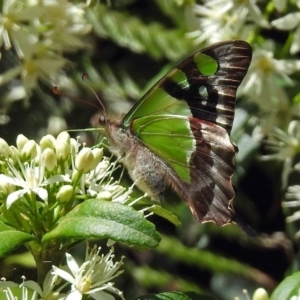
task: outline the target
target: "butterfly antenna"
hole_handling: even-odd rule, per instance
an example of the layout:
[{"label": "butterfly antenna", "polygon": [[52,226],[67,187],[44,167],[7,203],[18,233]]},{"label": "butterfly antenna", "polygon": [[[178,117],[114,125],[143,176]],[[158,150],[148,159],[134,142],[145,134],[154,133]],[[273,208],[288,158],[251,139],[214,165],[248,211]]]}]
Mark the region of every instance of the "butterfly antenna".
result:
[{"label": "butterfly antenna", "polygon": [[[98,102],[102,108],[104,116],[105,114],[106,116],[106,112],[105,107],[103,103],[100,99],[99,97],[89,83],[87,83],[87,85],[90,89],[98,101]],[[84,81],[89,78],[88,73],[84,73],[82,76],[82,80]]]},{"label": "butterfly antenna", "polygon": [[[54,86],[52,89],[53,94],[63,96],[73,100],[85,103],[98,109],[99,109],[99,107],[92,103],[88,101],[82,99],[78,97],[67,94],[62,92],[58,90],[57,86]],[[103,109],[103,104],[102,107]]]}]

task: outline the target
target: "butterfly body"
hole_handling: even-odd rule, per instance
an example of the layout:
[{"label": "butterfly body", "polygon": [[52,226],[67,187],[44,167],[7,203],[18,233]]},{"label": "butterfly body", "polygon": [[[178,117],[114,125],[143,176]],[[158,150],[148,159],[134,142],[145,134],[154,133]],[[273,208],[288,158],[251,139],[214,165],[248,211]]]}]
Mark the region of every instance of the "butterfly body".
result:
[{"label": "butterfly body", "polygon": [[109,134],[110,142],[110,151],[119,158],[120,162],[126,167],[131,177],[136,183],[137,187],[148,194],[153,199],[161,200],[166,187],[166,180],[169,169],[167,165],[158,157],[142,144],[131,134],[129,130],[124,129],[120,123],[107,120],[107,126],[106,130]]},{"label": "butterfly body", "polygon": [[198,51],[183,61],[156,83],[125,116],[122,121],[106,118],[105,127],[109,139],[111,152],[116,155],[128,170],[130,175],[139,188],[153,198],[161,199],[166,189],[170,187],[187,203],[196,219],[201,222],[212,221],[221,226],[236,221],[235,214],[230,205],[235,193],[231,181],[235,169],[234,160],[236,148],[230,141],[230,133],[234,116],[236,90],[246,74],[251,59],[252,49],[245,41],[228,41],[213,45]]}]

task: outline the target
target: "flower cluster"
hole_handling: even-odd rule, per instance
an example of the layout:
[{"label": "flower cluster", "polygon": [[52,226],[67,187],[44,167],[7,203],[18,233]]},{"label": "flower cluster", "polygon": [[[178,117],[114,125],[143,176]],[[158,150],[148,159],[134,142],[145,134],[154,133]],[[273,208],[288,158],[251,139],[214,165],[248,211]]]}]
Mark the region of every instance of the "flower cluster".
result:
[{"label": "flower cluster", "polygon": [[[286,207],[292,209],[299,209],[300,205],[300,186],[298,185],[288,186],[287,192],[285,196],[286,199],[287,200],[282,203],[283,207]],[[298,210],[296,210],[292,215],[287,217],[287,222],[289,222],[298,221],[300,218],[300,211]],[[299,230],[296,234],[296,237],[300,238],[300,232]]]},{"label": "flower cluster", "polygon": [[[80,144],[78,140],[71,138],[67,132],[62,132],[56,139],[51,135],[44,136],[39,143],[28,139],[23,134],[17,137],[16,146],[9,146],[4,139],[0,139],[0,202],[2,206],[2,213],[17,229],[31,233],[41,229],[40,224],[45,224],[45,227],[53,226],[57,220],[69,212],[78,202],[91,197],[123,203],[129,202],[132,188],[126,189],[113,180],[112,173],[117,167],[115,163],[110,163],[108,158],[103,157],[103,148],[91,149]],[[15,215],[16,211],[21,217],[16,220]]]},{"label": "flower cluster", "polygon": [[[120,261],[114,263],[113,260],[114,259],[113,248],[105,255],[99,255],[101,248],[95,246],[91,249],[87,247],[85,260],[80,267],[71,254],[66,253],[67,262],[67,266],[62,265],[60,268],[53,266],[46,276],[42,287],[33,281],[25,281],[25,277],[22,278],[23,282],[19,287],[16,283],[3,280],[0,283],[0,288],[6,295],[6,299],[11,300],[21,299],[23,300],[28,299],[35,300],[39,299],[74,300],[81,300],[84,294],[93,299],[114,299],[112,293],[124,300],[123,293],[114,286],[113,279],[123,273],[123,270],[119,270],[123,263],[124,256]],[[21,297],[17,298],[15,294],[19,295],[18,291],[21,287]],[[62,290],[68,291],[63,294]]]},{"label": "flower cluster", "polygon": [[[195,43],[201,43],[205,41],[209,44],[229,39],[242,39],[246,40],[255,30],[257,26],[266,28],[270,26],[262,14],[255,0],[251,1],[227,0],[204,0],[202,5],[195,5],[189,13],[188,16],[188,22],[194,21],[192,25],[196,30],[188,34],[195,39]],[[249,21],[252,22],[249,26]]]},{"label": "flower cluster", "polygon": [[[300,152],[300,123],[297,119],[290,122],[290,123],[286,132],[278,128],[274,128],[270,133],[269,139],[266,142],[266,149],[273,152],[268,155],[262,157],[263,160],[268,160],[272,159],[274,160],[283,161],[282,182],[282,186],[287,189],[285,196],[285,201],[282,202],[282,206],[291,210],[293,210],[292,215],[288,216],[286,219],[287,222],[292,222],[300,220],[300,213],[299,209],[300,205],[300,185],[292,185],[288,186],[288,181],[289,177],[292,172],[300,174],[300,164],[299,162],[295,164],[295,158]],[[296,232],[296,237],[300,238],[300,231]]]},{"label": "flower cluster", "polygon": [[288,104],[288,97],[286,91],[286,86],[292,86],[293,82],[290,75],[300,70],[300,61],[295,59],[283,59],[279,60],[274,57],[275,44],[270,40],[266,40],[263,46],[258,49],[254,49],[252,61],[246,76],[239,90],[241,94],[246,95],[251,100],[258,104],[263,111],[270,107],[270,102],[272,103],[274,108],[280,108],[282,111],[282,106]]},{"label": "flower cluster", "polygon": [[39,79],[53,86],[53,81],[57,80],[61,81],[64,76],[61,69],[65,66],[68,61],[63,56],[64,52],[69,51],[75,51],[87,45],[79,38],[91,29],[84,18],[84,4],[75,4],[65,0],[61,1],[28,1],[4,0],[0,14],[0,46],[6,49],[7,53],[3,52],[1,56],[6,55],[10,51],[15,52],[19,61],[14,67],[2,73],[0,77],[0,84],[2,85],[11,81],[11,80],[21,78],[19,88],[15,88],[13,94],[9,92],[6,96],[8,102],[20,99],[28,96],[29,92],[37,87]]},{"label": "flower cluster", "polygon": [[266,145],[266,149],[272,153],[265,155],[260,159],[265,160],[279,160],[284,162],[284,166],[282,176],[283,186],[286,187],[288,177],[293,167],[293,163],[292,162],[295,156],[300,153],[300,121],[294,120],[290,122],[287,132],[284,131],[278,128],[274,128],[270,131],[269,138],[265,143]]},{"label": "flower cluster", "polygon": [[93,250],[87,248],[85,262],[79,267],[73,256],[66,252],[67,263],[71,274],[64,269],[53,266],[53,274],[54,274],[62,278],[71,284],[71,291],[66,299],[80,300],[84,294],[89,295],[95,299],[105,299],[112,297],[103,290],[116,294],[124,299],[121,291],[114,287],[111,280],[123,273],[124,270],[118,271],[123,264],[123,256],[119,262],[113,263],[114,253],[113,247],[107,255],[98,255],[101,249],[94,246]]},{"label": "flower cluster", "polygon": [[[293,36],[293,40],[291,44],[290,51],[291,54],[294,54],[300,51],[300,12],[295,10],[300,9],[300,3],[299,1],[295,1],[297,8],[292,12],[271,22],[271,25],[280,30],[292,31],[294,32]],[[284,11],[286,7],[286,5],[285,1],[280,1],[283,3],[280,7],[276,6],[279,11]],[[279,0],[275,2],[279,3]]]}]

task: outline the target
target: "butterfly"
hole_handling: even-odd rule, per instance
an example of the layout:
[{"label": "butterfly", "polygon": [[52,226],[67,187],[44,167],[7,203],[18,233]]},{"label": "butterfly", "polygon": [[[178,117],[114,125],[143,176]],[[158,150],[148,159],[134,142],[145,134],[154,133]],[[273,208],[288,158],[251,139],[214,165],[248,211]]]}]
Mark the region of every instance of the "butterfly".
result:
[{"label": "butterfly", "polygon": [[151,198],[161,199],[167,188],[171,188],[179,197],[187,203],[196,219],[200,222],[212,221],[220,226],[230,223],[237,223],[247,232],[247,227],[236,215],[231,206],[235,193],[231,180],[235,170],[234,159],[237,148],[230,140],[230,133],[234,118],[237,89],[246,75],[252,56],[252,50],[250,45],[244,41],[238,40],[217,43],[196,52],[181,62],[154,85],[132,108],[122,119],[103,117],[102,121],[109,141],[109,150],[118,157],[128,170],[130,175],[139,189],[147,193]]}]

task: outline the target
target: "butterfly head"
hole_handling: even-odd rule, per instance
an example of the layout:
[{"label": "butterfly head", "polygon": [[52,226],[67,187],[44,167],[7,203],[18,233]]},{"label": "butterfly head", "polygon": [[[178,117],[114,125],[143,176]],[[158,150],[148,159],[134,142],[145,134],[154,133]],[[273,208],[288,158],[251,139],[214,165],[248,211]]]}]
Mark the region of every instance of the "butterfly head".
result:
[{"label": "butterfly head", "polygon": [[125,129],[123,123],[122,118],[111,116],[107,116],[104,111],[100,111],[92,117],[91,122],[91,124],[95,127],[97,127],[105,132],[105,134],[109,141],[109,146],[122,148],[121,145],[127,140],[129,135],[128,130]]}]

